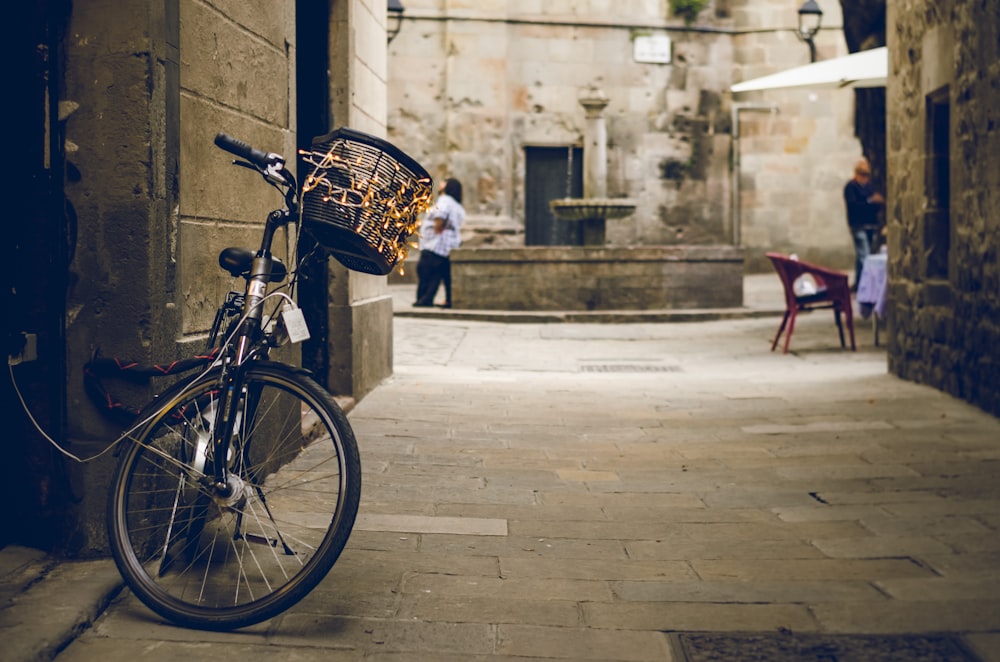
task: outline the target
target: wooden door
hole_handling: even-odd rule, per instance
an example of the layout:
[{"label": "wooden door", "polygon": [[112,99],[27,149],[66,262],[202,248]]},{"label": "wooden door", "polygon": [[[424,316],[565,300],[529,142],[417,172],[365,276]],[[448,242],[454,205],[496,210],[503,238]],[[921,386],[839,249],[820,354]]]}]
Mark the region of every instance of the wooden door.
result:
[{"label": "wooden door", "polygon": [[583,188],[583,162],[582,147],[558,147],[525,147],[525,244],[529,246],[578,246],[583,244],[582,227],[579,222],[561,220],[554,217],[549,208],[549,200],[571,197],[581,197]]}]

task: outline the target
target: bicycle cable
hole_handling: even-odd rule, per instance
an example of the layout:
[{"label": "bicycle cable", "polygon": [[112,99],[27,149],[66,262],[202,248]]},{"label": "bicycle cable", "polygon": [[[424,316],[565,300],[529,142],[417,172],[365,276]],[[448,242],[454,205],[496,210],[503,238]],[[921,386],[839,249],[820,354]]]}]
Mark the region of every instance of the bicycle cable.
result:
[{"label": "bicycle cable", "polygon": [[[64,448],[45,430],[32,413],[16,381],[12,363],[7,362],[12,386],[22,408],[36,431],[61,454],[81,464],[91,462],[105,455],[160,413],[160,408],[156,409],[144,419],[135,422],[108,445],[105,449],[94,455],[84,459]],[[266,301],[273,297],[282,298],[294,306],[298,306],[291,295],[277,291],[266,295],[258,305],[262,310]],[[206,375],[221,359],[221,355],[211,362],[199,373],[190,379],[189,384],[192,384]],[[245,313],[225,340],[222,346],[228,346],[248,317]],[[300,207],[299,212],[299,230],[296,234],[296,255],[298,252],[298,245],[301,239],[301,224],[302,212]],[[288,284],[289,290],[293,295],[298,275],[298,269],[294,269],[292,281]],[[282,188],[265,177],[266,181],[282,193]],[[276,312],[266,316],[268,325],[275,317]],[[262,329],[266,327],[262,319]]]},{"label": "bicycle cable", "polygon": [[[158,408],[143,419],[134,423],[114,440],[105,449],[90,457],[83,459],[61,446],[59,442],[52,438],[36,419],[28,406],[16,381],[12,363],[8,362],[8,368],[12,386],[25,413],[35,429],[42,437],[61,454],[81,464],[87,463],[98,459],[105,455],[140,428],[148,423],[160,413],[162,408]],[[190,379],[188,383],[192,384],[203,377],[221,361],[222,354],[210,363],[200,372]],[[225,346],[232,342],[243,323],[247,319],[247,315],[243,315],[237,324],[233,325],[233,329],[222,345]],[[283,298],[294,304],[290,296],[282,292],[273,292],[266,295],[259,304],[262,308],[264,302],[273,297]]]}]

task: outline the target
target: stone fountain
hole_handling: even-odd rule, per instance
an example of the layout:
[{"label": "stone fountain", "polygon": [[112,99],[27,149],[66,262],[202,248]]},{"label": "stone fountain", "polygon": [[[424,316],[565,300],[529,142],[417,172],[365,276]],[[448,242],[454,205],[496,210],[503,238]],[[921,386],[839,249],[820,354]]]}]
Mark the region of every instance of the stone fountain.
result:
[{"label": "stone fountain", "polygon": [[584,198],[566,198],[549,201],[552,214],[559,219],[582,223],[583,246],[604,246],[606,242],[606,220],[631,216],[637,206],[633,200],[622,198],[612,199],[607,197],[607,134],[604,111],[610,100],[602,90],[592,85],[580,94],[579,101],[585,110],[584,155]]},{"label": "stone fountain", "polygon": [[612,219],[623,219],[634,214],[637,204],[631,199],[607,197],[607,134],[603,110],[609,101],[602,91],[592,86],[584,90],[578,98],[586,113],[584,156],[584,197],[553,200],[549,205],[555,217],[582,223],[583,246],[529,246],[518,248],[465,248],[451,252],[454,309],[512,311],[668,311],[672,309],[716,309],[741,307],[743,302],[743,251],[737,247],[725,245],[686,245],[606,246],[606,222]]}]

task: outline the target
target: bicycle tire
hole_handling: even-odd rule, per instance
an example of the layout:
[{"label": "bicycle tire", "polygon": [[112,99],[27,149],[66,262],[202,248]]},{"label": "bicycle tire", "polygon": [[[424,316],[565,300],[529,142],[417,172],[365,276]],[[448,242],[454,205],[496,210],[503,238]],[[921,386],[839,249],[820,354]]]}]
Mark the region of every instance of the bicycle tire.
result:
[{"label": "bicycle tire", "polygon": [[324,389],[302,371],[280,363],[258,362],[248,369],[228,464],[235,477],[233,495],[223,501],[210,486],[213,463],[211,448],[212,408],[220,388],[216,369],[190,383],[176,385],[154,401],[153,413],[120,457],[108,499],[108,527],[112,556],[129,589],[152,611],[179,625],[198,629],[224,631],[249,626],[276,616],[300,601],[327,575],[345,547],[356,519],[361,487],[361,465],[355,436],[342,409]]}]

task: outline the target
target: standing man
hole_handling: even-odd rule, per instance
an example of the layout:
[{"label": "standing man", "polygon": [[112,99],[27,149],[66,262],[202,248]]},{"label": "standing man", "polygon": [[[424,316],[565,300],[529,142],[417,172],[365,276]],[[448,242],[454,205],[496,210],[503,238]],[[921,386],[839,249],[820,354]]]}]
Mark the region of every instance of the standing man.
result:
[{"label": "standing man", "polygon": [[418,285],[415,306],[420,307],[432,306],[440,284],[444,282],[446,298],[444,307],[450,308],[452,304],[451,295],[451,283],[450,252],[461,245],[461,227],[465,217],[465,210],[461,203],[462,197],[462,187],[458,179],[448,178],[442,183],[439,196],[421,225],[419,246],[421,253],[417,266]]},{"label": "standing man", "polygon": [[871,169],[867,158],[862,158],[855,163],[854,177],[845,184],[844,192],[847,214],[847,221],[854,243],[856,256],[855,265],[855,279],[851,291],[856,291],[865,259],[870,253],[874,234],[878,226],[878,209],[885,201],[881,194],[874,191],[871,182]]}]

